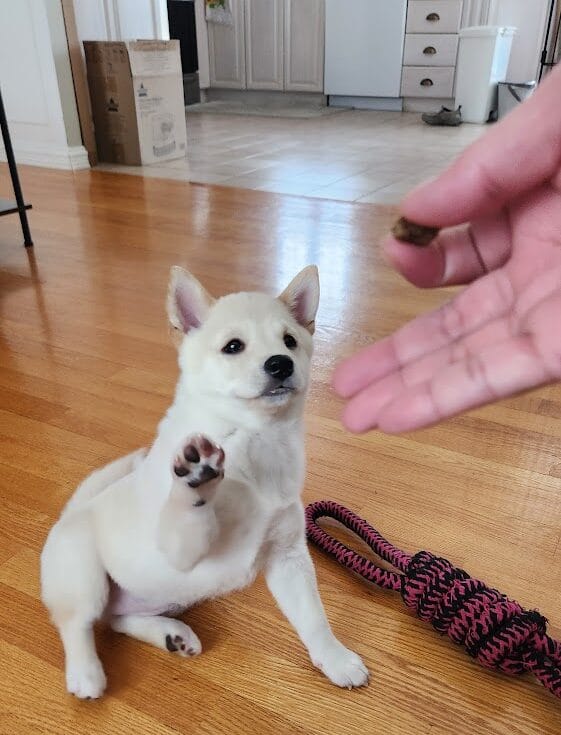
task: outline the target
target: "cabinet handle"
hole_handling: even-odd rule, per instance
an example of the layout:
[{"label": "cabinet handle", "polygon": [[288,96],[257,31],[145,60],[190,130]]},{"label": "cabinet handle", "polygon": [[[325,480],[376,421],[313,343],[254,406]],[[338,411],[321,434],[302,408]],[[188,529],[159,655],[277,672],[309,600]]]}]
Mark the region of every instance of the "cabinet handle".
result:
[{"label": "cabinet handle", "polygon": [[425,87],[429,87],[433,86],[434,82],[429,78],[423,78],[425,79],[421,80],[420,85]]},{"label": "cabinet handle", "polygon": [[430,22],[436,22],[440,20],[440,15],[435,12],[431,12],[433,13],[429,13],[426,17],[426,20]]},{"label": "cabinet handle", "polygon": [[428,55],[434,55],[438,52],[437,51],[434,46],[428,46],[424,48],[423,53],[423,54]]}]

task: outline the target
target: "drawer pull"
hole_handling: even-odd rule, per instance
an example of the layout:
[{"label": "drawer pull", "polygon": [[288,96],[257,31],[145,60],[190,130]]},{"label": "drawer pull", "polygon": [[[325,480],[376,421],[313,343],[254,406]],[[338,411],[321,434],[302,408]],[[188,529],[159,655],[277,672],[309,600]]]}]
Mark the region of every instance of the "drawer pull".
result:
[{"label": "drawer pull", "polygon": [[426,17],[426,20],[430,22],[436,22],[440,20],[440,15],[435,12],[431,12],[433,13],[429,13]]},{"label": "drawer pull", "polygon": [[424,48],[423,53],[425,55],[434,55],[438,52],[437,51],[434,46],[428,46]]},{"label": "drawer pull", "polygon": [[425,87],[429,87],[433,86],[434,82],[429,78],[423,78],[425,79],[421,80],[420,85]]}]

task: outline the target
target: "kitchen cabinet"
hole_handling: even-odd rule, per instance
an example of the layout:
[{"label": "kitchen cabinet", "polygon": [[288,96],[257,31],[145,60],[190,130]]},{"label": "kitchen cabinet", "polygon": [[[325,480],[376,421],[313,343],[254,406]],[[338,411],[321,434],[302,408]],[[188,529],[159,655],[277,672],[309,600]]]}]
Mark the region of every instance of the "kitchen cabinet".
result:
[{"label": "kitchen cabinet", "polygon": [[455,70],[458,45],[458,32],[462,21],[463,0],[409,0],[408,7],[401,89],[401,93],[404,98],[449,100],[454,96]]},{"label": "kitchen cabinet", "polygon": [[324,66],[324,29],[325,25],[324,0],[285,0],[284,9],[284,89],[288,91],[317,92],[323,92]]},{"label": "kitchen cabinet", "polygon": [[284,11],[284,0],[245,0],[245,38],[246,72],[247,89],[276,90],[282,90],[284,86],[283,61],[284,43],[284,29],[283,25]]},{"label": "kitchen cabinet", "polygon": [[462,0],[409,0],[408,7],[406,33],[458,33],[460,26],[462,11]]},{"label": "kitchen cabinet", "polygon": [[216,88],[301,92],[322,92],[324,73],[324,0],[230,0],[234,19],[233,27],[208,23],[208,35],[210,86]]},{"label": "kitchen cabinet", "polygon": [[245,0],[229,0],[233,18],[233,25],[229,26],[213,23],[208,23],[208,39],[210,86],[219,88],[242,89],[246,88],[246,63],[244,21],[244,10]]},{"label": "kitchen cabinet", "polygon": [[412,66],[403,68],[402,83],[401,89],[403,97],[451,98],[453,96],[454,78],[454,67]]},{"label": "kitchen cabinet", "polygon": [[[456,63],[459,36],[456,34],[416,34],[408,33],[406,36],[404,54],[404,66],[422,66],[424,65],[445,66],[453,67]],[[426,63],[430,60],[430,64]]]}]

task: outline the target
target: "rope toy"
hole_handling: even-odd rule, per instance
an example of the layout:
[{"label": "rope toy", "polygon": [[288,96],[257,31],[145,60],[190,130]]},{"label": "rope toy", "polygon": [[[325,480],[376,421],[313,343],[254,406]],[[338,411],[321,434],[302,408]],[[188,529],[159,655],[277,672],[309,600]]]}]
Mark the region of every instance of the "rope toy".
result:
[{"label": "rope toy", "polygon": [[[464,646],[467,653],[485,667],[513,675],[530,672],[555,696],[561,698],[561,643],[546,634],[547,620],[539,612],[526,610],[503,594],[470,577],[464,570],[455,567],[448,561],[423,550],[411,556],[395,547],[374,528],[351,511],[333,501],[324,500],[311,503],[306,509],[306,527],[308,539],[343,566],[365,579],[383,588],[399,592],[406,606],[415,612],[420,619],[430,622],[439,633],[448,635],[454,643]],[[322,516],[334,519],[361,538],[378,556],[401,572],[393,572],[382,568],[337,540],[316,523]]]}]

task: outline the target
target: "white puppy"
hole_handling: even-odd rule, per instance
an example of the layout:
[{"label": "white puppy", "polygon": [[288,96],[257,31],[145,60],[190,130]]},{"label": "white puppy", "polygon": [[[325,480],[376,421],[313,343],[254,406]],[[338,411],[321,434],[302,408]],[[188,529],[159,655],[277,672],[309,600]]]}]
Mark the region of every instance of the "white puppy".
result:
[{"label": "white puppy", "polygon": [[300,498],[305,469],[303,417],[319,291],[317,268],[303,269],[278,299],[259,293],[236,293],[214,301],[191,275],[179,268],[172,269],[168,302],[169,319],[181,338],[179,349],[180,376],[174,401],[160,425],[152,449],[124,457],[89,476],[76,491],[47,539],[41,558],[42,597],[61,636],[65,653],[67,690],[82,698],[98,698],[106,687],[106,678],[94,645],[93,624],[101,618],[118,631],[185,657],[201,653],[201,643],[189,626],[171,616],[205,599],[220,596],[249,585],[261,569],[275,599],[308,650],[312,662],[335,684],[345,687],[366,685],[369,673],[359,657],[342,645],[330,629],[318,594],[314,570],[306,545],[303,509]]}]

